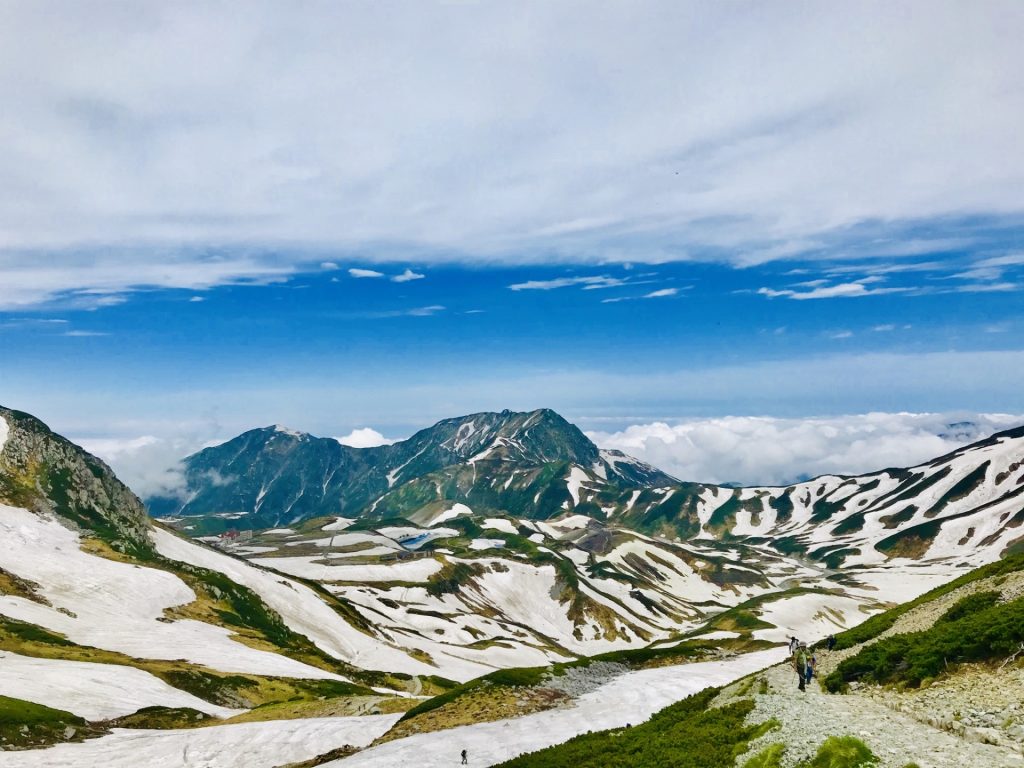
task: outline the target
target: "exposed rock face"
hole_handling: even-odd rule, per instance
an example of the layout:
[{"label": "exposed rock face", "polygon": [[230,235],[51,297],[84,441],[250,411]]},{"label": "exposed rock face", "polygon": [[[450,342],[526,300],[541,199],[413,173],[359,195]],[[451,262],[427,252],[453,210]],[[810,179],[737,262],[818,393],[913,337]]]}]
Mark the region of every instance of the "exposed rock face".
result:
[{"label": "exposed rock face", "polygon": [[45,424],[28,414],[0,407],[0,416],[7,422],[9,433],[0,455],[0,502],[38,512],[54,513],[97,535],[116,549],[123,551],[141,552],[150,550],[149,521],[141,501],[117,479],[106,464],[50,430]]}]

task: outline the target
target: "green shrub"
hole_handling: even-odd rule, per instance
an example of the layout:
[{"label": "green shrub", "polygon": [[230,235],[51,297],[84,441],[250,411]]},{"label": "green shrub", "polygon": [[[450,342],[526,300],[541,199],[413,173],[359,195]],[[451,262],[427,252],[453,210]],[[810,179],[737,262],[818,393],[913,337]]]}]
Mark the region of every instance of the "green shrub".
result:
[{"label": "green shrub", "polygon": [[815,757],[808,762],[802,764],[797,768],[865,768],[876,764],[879,760],[871,751],[864,742],[854,737],[848,736],[837,737],[833,736],[827,739],[819,748]]},{"label": "green shrub", "polygon": [[743,764],[743,768],[781,768],[781,760],[786,748],[783,744],[772,744],[767,747],[749,759]]},{"label": "green shrub", "polygon": [[1010,555],[1000,560],[967,573],[952,581],[940,586],[913,600],[902,604],[890,610],[872,617],[859,625],[837,635],[836,650],[846,649],[875,638],[893,626],[897,619],[919,605],[925,604],[945,595],[964,585],[986,578],[999,576],[1024,570],[1024,553]]},{"label": "green shrub", "polygon": [[951,622],[956,621],[972,613],[992,607],[1000,601],[1001,593],[997,591],[983,591],[966,596],[953,605],[945,614],[939,618],[937,622]]},{"label": "green shrub", "polygon": [[708,709],[708,704],[718,693],[718,689],[708,689],[657,712],[649,721],[637,726],[580,735],[563,744],[518,757],[503,764],[504,768],[579,768],[584,765],[605,768],[666,768],[670,766],[685,766],[689,768],[721,768],[734,766],[737,755],[745,751],[747,743],[765,730],[763,726],[748,726],[743,722],[754,706],[750,700],[741,701],[719,709]]},{"label": "green shrub", "polygon": [[856,655],[843,661],[823,682],[827,690],[835,692],[844,689],[849,682],[856,680],[881,684],[901,682],[916,688],[924,679],[936,677],[945,671],[950,663],[981,662],[1006,656],[1016,650],[1024,639],[1024,597],[1012,602],[975,610],[957,619],[939,622],[927,631],[892,636],[864,648]]}]

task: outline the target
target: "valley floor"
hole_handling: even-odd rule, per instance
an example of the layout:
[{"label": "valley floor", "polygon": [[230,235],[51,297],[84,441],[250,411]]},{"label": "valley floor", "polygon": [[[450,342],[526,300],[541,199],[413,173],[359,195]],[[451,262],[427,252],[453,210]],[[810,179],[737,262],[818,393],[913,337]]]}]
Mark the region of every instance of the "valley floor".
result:
[{"label": "valley floor", "polygon": [[786,650],[773,649],[739,656],[728,660],[664,667],[627,673],[580,697],[572,707],[550,710],[519,718],[479,724],[408,737],[365,750],[348,758],[328,764],[340,768],[386,767],[391,768],[438,768],[457,765],[460,750],[467,749],[470,765],[478,768],[503,762],[519,755],[563,742],[578,734],[643,722],[655,712],[696,692],[712,686],[720,686],[779,660]]}]

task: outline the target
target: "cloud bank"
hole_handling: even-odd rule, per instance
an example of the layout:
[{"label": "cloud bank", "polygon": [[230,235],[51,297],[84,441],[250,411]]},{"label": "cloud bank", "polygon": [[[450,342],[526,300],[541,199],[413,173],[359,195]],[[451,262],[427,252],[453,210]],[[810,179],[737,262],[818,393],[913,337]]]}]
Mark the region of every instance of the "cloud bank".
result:
[{"label": "cloud bank", "polygon": [[[615,4],[526,2],[513,4],[407,3],[397,15],[388,4],[311,2],[302,5],[185,2],[123,5],[82,0],[53,13],[44,3],[8,3],[0,30],[0,142],[0,307],[24,306],[67,292],[154,285],[199,288],[231,281],[277,278],[303,265],[337,264],[354,252],[374,261],[639,262],[709,258],[745,265],[782,258],[901,257],[968,247],[972,238],[892,236],[892,224],[1024,216],[1024,153],[1019,152],[1024,96],[1018,81],[1024,66],[1024,15],[1014,0],[977,3],[869,2],[842,5],[662,2]],[[854,295],[878,290],[845,286],[828,289]],[[211,261],[212,246],[235,255]]]},{"label": "cloud bank", "polygon": [[783,485],[823,474],[862,474],[889,467],[905,467],[924,462],[1000,430],[1024,424],[1024,414],[950,414],[870,413],[829,418],[791,419],[761,417],[728,417],[687,421],[671,425],[661,422],[634,425],[617,432],[587,432],[600,447],[619,449],[656,466],[683,480],[750,485]]}]

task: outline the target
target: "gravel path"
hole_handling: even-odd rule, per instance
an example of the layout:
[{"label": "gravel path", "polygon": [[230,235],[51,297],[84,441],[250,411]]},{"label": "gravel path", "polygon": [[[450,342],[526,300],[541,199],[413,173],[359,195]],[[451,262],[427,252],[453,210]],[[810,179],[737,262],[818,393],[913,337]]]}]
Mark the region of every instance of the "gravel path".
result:
[{"label": "gravel path", "polygon": [[[880,768],[902,768],[912,762],[923,768],[1024,768],[1024,670],[1020,666],[999,670],[976,666],[964,667],[955,675],[913,692],[866,686],[846,695],[826,695],[814,681],[805,693],[798,692],[794,670],[787,664],[768,669],[752,682],[741,681],[724,690],[717,703],[752,697],[756,705],[748,720],[753,724],[776,718],[783,726],[753,743],[751,751],[737,759],[737,766],[770,743],[786,743],[787,749],[783,763],[786,767],[813,755],[822,741],[829,736],[853,735],[862,739],[880,759]],[[862,645],[842,651],[818,652],[819,675],[824,677],[842,661],[884,637],[929,629],[956,601],[981,590],[999,590],[1006,601],[1024,596],[1024,572],[971,583],[905,614],[886,632]],[[768,693],[760,694],[761,680],[768,681]]]},{"label": "gravel path", "polygon": [[[968,741],[890,709],[881,703],[859,695],[830,695],[821,691],[814,681],[804,694],[797,690],[795,674],[788,665],[780,665],[765,671],[745,695],[755,700],[755,708],[747,722],[757,723],[776,718],[783,726],[753,743],[750,751],[736,761],[741,767],[747,758],[771,743],[784,743],[788,746],[782,765],[791,766],[799,760],[813,756],[821,742],[829,736],[855,736],[863,740],[880,759],[879,768],[902,768],[912,761],[922,768],[1024,768],[1024,757],[1019,750]],[[768,679],[769,693],[758,693],[760,678]],[[722,694],[726,699],[738,689],[735,685]]]}]

